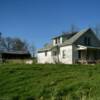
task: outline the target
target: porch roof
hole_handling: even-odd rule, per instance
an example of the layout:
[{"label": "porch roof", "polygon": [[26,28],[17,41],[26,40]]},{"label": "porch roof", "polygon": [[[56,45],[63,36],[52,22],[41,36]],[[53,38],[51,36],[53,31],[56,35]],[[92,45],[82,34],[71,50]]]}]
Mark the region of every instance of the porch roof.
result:
[{"label": "porch roof", "polygon": [[91,46],[87,46],[79,45],[78,46],[77,50],[85,50],[89,49],[96,50],[100,50],[100,47]]}]

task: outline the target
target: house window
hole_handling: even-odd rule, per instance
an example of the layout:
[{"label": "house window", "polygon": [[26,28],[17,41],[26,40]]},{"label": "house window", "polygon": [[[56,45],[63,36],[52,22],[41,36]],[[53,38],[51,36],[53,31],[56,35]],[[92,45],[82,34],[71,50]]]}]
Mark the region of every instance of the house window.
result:
[{"label": "house window", "polygon": [[55,50],[53,53],[53,56],[56,56],[57,54],[57,52]]},{"label": "house window", "polygon": [[45,56],[47,56],[47,51],[45,51]]},{"label": "house window", "polygon": [[84,37],[84,44],[87,45],[87,37]]},{"label": "house window", "polygon": [[58,43],[60,43],[60,38],[58,38]]},{"label": "house window", "polygon": [[78,51],[78,58],[81,59],[81,51]]},{"label": "house window", "polygon": [[91,39],[92,38],[88,37],[88,45],[91,45]]},{"label": "house window", "polygon": [[87,45],[91,45],[91,38],[89,37],[85,37],[84,40],[84,44]]},{"label": "house window", "polygon": [[66,51],[64,49],[62,52],[62,58],[65,58],[66,56]]},{"label": "house window", "polygon": [[57,44],[57,37],[55,40],[55,44]]}]

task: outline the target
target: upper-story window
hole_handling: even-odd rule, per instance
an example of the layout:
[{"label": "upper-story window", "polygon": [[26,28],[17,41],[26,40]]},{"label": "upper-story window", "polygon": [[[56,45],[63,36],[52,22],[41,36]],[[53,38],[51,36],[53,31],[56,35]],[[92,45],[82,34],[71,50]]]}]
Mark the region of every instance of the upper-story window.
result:
[{"label": "upper-story window", "polygon": [[91,38],[89,36],[88,41],[88,45],[91,45]]},{"label": "upper-story window", "polygon": [[56,38],[54,39],[55,43],[56,44],[60,44],[60,38]]},{"label": "upper-story window", "polygon": [[57,44],[57,38],[55,38],[55,44]]},{"label": "upper-story window", "polygon": [[91,38],[89,37],[84,37],[84,44],[87,45],[91,45]]},{"label": "upper-story window", "polygon": [[87,37],[84,37],[84,44],[87,45]]},{"label": "upper-story window", "polygon": [[62,37],[57,37],[53,39],[53,45],[57,45],[62,44],[63,41],[61,40],[63,40]]},{"label": "upper-story window", "polygon": [[60,38],[58,38],[58,45],[60,42]]},{"label": "upper-story window", "polygon": [[47,51],[45,51],[45,56],[47,56]]}]

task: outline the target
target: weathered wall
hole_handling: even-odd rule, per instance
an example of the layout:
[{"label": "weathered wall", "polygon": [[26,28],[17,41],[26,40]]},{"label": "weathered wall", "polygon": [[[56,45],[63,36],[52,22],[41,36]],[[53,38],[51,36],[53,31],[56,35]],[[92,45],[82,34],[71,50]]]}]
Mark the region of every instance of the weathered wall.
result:
[{"label": "weathered wall", "polygon": [[80,37],[75,43],[76,44],[81,45],[85,45],[84,42],[84,38],[86,37],[90,37],[91,41],[91,46],[97,46],[98,47],[99,46],[100,48],[100,40],[99,42],[95,34],[96,33],[91,32],[93,31],[88,31]]},{"label": "weathered wall", "polygon": [[[95,35],[96,34],[91,31],[91,30],[87,31],[86,33],[82,35],[74,44],[73,46],[73,62],[75,63],[78,60],[78,51],[77,51],[77,45],[82,45],[85,46],[85,43],[84,43],[85,42],[84,39],[85,37],[89,37],[90,38],[90,42],[92,43],[89,46],[100,47],[100,41],[98,41],[98,38],[96,37],[96,35]],[[87,55],[83,55],[83,57]],[[92,58],[93,58],[93,57]],[[83,59],[84,59],[84,58]]]},{"label": "weathered wall", "polygon": [[45,56],[45,52],[41,52],[37,54],[37,59],[38,63],[53,63],[53,60],[51,55],[51,51],[48,51],[47,54],[47,56]]},{"label": "weathered wall", "polygon": [[77,46],[75,45],[73,45],[73,63],[75,64],[79,58],[78,57],[78,53]]},{"label": "weathered wall", "polygon": [[[72,59],[73,55],[73,49],[72,45],[67,46],[61,47],[60,48],[59,58],[58,57],[58,56],[54,58],[52,55],[51,51],[49,51],[47,52],[47,56],[45,56],[45,52],[38,53],[37,58],[38,56],[38,63],[56,63],[55,60],[55,59],[60,59],[58,60],[62,63],[67,64],[72,64],[73,62],[73,57]],[[63,50],[65,50],[65,58],[63,58]]]},{"label": "weathered wall", "polygon": [[[60,62],[66,64],[72,64],[73,62],[73,57],[72,59],[73,55],[73,46],[71,45],[67,46],[65,46],[60,48],[60,52],[59,59],[60,57]],[[65,58],[63,58],[63,50],[65,50]]]}]

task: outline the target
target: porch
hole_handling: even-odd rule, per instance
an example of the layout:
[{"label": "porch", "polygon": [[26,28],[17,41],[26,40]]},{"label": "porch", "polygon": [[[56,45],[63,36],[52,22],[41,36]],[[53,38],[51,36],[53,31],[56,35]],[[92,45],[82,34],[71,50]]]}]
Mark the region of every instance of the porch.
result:
[{"label": "porch", "polygon": [[100,47],[87,46],[83,46],[79,45],[77,49],[78,53],[78,58],[77,63],[86,64],[99,63],[100,63]]}]

